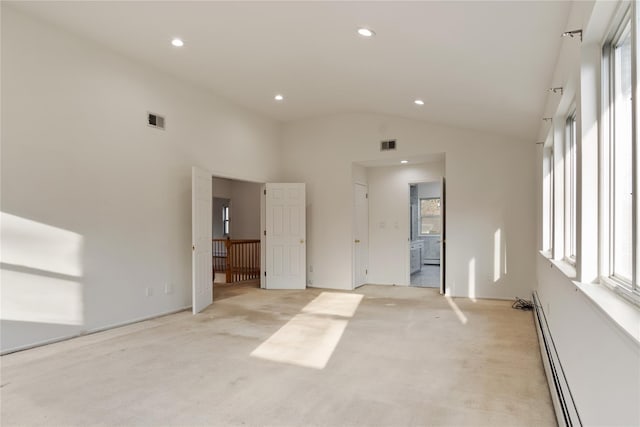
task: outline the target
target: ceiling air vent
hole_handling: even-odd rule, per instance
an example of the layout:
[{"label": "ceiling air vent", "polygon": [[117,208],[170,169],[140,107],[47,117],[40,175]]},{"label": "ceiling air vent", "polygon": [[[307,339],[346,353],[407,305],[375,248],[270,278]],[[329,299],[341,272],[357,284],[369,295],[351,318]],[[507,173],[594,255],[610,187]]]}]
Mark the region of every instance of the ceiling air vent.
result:
[{"label": "ceiling air vent", "polygon": [[165,130],[165,118],[156,114],[152,113],[148,113],[148,117],[147,124],[151,127],[152,127],[156,128]]},{"label": "ceiling air vent", "polygon": [[385,141],[381,141],[380,150],[382,151],[386,151],[395,150],[396,148],[396,140],[389,140]]}]

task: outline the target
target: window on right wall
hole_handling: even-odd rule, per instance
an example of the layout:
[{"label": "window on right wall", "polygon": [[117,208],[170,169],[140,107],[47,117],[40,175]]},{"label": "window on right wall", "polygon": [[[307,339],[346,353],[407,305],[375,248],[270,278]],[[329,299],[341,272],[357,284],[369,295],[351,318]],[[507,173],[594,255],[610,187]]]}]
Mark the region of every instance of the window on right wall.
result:
[{"label": "window on right wall", "polygon": [[543,219],[543,228],[544,232],[543,239],[543,249],[551,256],[553,252],[554,228],[554,163],[553,147],[544,148],[543,155],[543,202],[544,206]]},{"label": "window on right wall", "polygon": [[637,277],[637,248],[638,228],[634,218],[637,214],[637,200],[635,188],[637,184],[637,138],[635,133],[634,102],[632,96],[636,84],[633,79],[634,63],[636,59],[636,47],[633,42],[632,31],[633,22],[630,9],[615,27],[603,49],[604,78],[603,85],[605,90],[604,107],[608,121],[602,148],[601,178],[602,228],[603,241],[601,259],[601,274],[603,281],[630,298],[636,302],[640,301],[640,293]]},{"label": "window on right wall", "polygon": [[577,155],[576,151],[577,147],[576,142],[576,115],[574,110],[567,118],[565,129],[566,134],[565,139],[564,162],[565,160],[565,189],[564,187],[565,203],[564,209],[565,217],[565,248],[564,259],[574,265],[576,261],[577,219]]}]

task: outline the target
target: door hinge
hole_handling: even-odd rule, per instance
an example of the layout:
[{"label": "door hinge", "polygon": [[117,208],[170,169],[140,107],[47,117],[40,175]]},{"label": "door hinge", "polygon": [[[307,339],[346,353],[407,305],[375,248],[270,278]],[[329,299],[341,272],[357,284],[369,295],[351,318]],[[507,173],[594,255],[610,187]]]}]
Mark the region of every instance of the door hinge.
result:
[{"label": "door hinge", "polygon": [[264,195],[268,194],[267,193],[266,189],[264,189],[263,192]]},{"label": "door hinge", "polygon": [[264,272],[264,276],[266,277],[267,276],[267,272],[265,270]]},{"label": "door hinge", "polygon": [[368,193],[366,193],[365,196],[366,199],[368,199]]},{"label": "door hinge", "polygon": [[265,237],[267,233],[265,229],[263,233],[264,235]]}]

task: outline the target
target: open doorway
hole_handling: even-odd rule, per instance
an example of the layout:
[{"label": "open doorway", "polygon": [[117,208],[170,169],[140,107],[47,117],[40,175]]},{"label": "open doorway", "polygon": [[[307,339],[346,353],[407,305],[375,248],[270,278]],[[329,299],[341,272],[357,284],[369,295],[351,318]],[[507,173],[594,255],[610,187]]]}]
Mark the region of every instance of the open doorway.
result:
[{"label": "open doorway", "polygon": [[[214,285],[233,286],[247,286],[258,287],[260,276],[260,234],[261,226],[260,209],[262,184],[252,182],[216,177],[212,177],[212,239],[213,279]],[[214,286],[214,299],[216,291]]]},{"label": "open doorway", "polygon": [[443,180],[410,184],[409,188],[410,198],[410,286],[441,288],[443,272],[444,215]]},{"label": "open doorway", "polygon": [[[227,270],[225,282],[229,283],[229,271],[232,275],[234,284],[238,282],[255,281],[255,285],[270,289],[304,289],[306,266],[306,192],[304,183],[271,183],[261,184],[214,177],[212,173],[199,167],[192,166],[192,227],[192,310],[195,315],[213,303],[215,269],[213,259],[216,252],[225,254]],[[228,237],[219,243],[226,245],[224,251],[215,249],[214,228],[214,198],[230,200],[218,217],[223,219],[222,228]],[[249,240],[256,247],[255,251],[242,244]],[[249,266],[234,256],[250,261]]]}]

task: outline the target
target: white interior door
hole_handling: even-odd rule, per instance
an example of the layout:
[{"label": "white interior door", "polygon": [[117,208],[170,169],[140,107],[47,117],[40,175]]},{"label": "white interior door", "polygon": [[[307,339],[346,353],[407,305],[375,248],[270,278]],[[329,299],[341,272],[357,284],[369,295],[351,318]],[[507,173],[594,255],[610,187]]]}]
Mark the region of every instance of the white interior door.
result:
[{"label": "white interior door", "polygon": [[368,204],[368,190],[366,185],[360,184],[354,184],[354,241],[353,245],[354,263],[354,278],[353,287],[355,288],[368,282],[368,237],[369,233]]},{"label": "white interior door", "polygon": [[306,215],[305,183],[267,183],[265,187],[265,232],[265,280],[267,289],[306,289]]},{"label": "white interior door", "polygon": [[205,170],[193,166],[192,171],[192,310],[194,315],[211,304],[213,300],[212,246],[212,174]]},{"label": "white interior door", "polygon": [[445,260],[446,248],[446,208],[445,199],[446,201],[445,192],[445,178],[442,176],[440,186],[441,184],[440,193],[441,224],[440,249],[440,294],[446,294],[445,278],[445,274],[446,264]]}]

